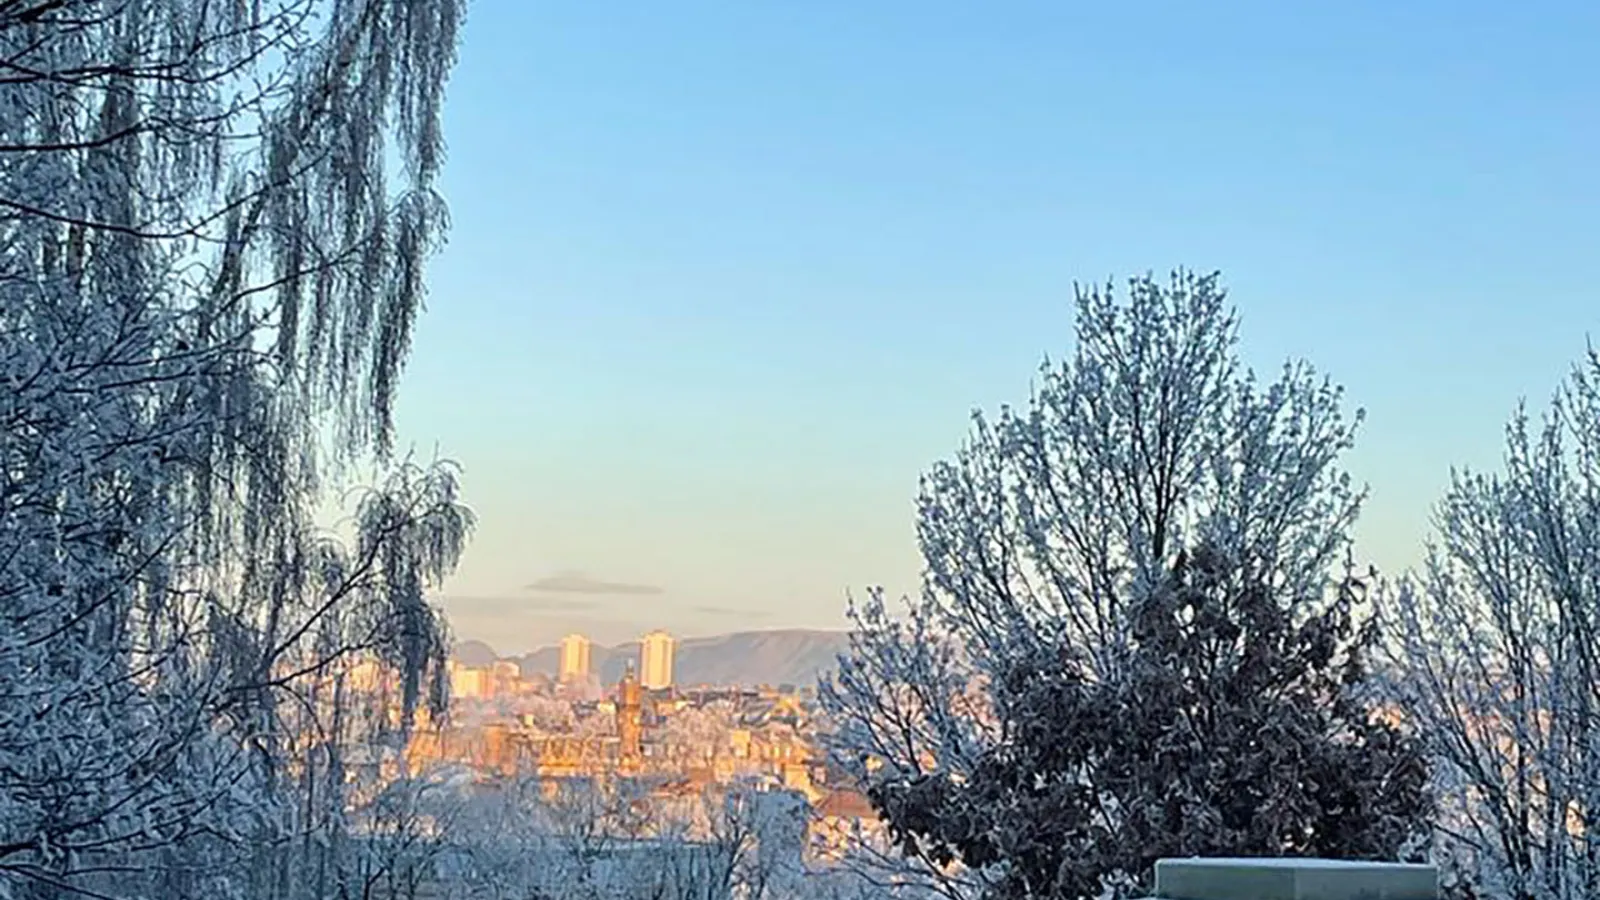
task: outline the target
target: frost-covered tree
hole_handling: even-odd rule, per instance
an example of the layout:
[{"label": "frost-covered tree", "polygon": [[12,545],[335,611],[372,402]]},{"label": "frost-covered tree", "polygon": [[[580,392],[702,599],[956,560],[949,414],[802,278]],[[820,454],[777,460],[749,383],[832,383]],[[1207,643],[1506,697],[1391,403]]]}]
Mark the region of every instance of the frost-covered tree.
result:
[{"label": "frost-covered tree", "polygon": [[[1110,286],[1077,295],[1076,347],[1066,363],[1046,366],[1029,405],[1003,409],[995,422],[977,413],[969,443],[923,478],[917,529],[925,566],[923,591],[895,618],[879,592],[851,610],[857,630],[836,674],[821,685],[834,758],[865,786],[896,830],[917,877],[954,895],[990,892],[1079,898],[1144,879],[1145,871],[1117,871],[1125,857],[1072,861],[1098,870],[1036,881],[1019,873],[1042,871],[1043,860],[1074,849],[1063,831],[1053,845],[1026,848],[1020,836],[1054,817],[1054,829],[1113,835],[1142,821],[1157,822],[1174,838],[1187,820],[1218,819],[1215,794],[1162,795],[1163,778],[1176,788],[1200,776],[1157,769],[1116,773],[1064,760],[1064,771],[1009,769],[1013,798],[1054,793],[1060,804],[991,805],[972,784],[999,765],[1026,766],[1028,736],[1107,731],[1112,723],[1031,694],[1065,689],[1066,672],[1028,674],[1017,662],[1070,661],[1070,677],[1107,698],[1150,686],[1149,644],[1139,641],[1137,613],[1171,590],[1180,554],[1207,553],[1205,597],[1280,613],[1287,628],[1301,629],[1336,605],[1361,496],[1336,462],[1353,441],[1356,424],[1341,411],[1341,391],[1302,362],[1286,364],[1279,378],[1264,385],[1237,360],[1237,323],[1216,276],[1178,272],[1166,283],[1138,277],[1120,304]],[[948,834],[986,828],[991,844],[1045,857],[952,853]],[[1259,763],[1286,766],[1285,782],[1296,778],[1295,743],[1269,731],[1261,736]],[[1148,706],[1170,717],[1141,731],[1184,745],[1187,708]],[[1196,701],[1222,688],[1197,675],[1188,682]],[[1352,840],[1375,854],[1395,853],[1386,840]],[[1303,847],[1285,836],[1282,844],[1255,843],[1256,853]],[[1231,825],[1241,836],[1265,829],[1265,819]],[[1288,671],[1259,675],[1261,682],[1295,683]],[[1242,637],[1225,651],[1239,658]]]},{"label": "frost-covered tree", "polygon": [[1592,834],[1600,823],[1600,501],[1600,356],[1592,348],[1555,395],[1541,423],[1531,423],[1525,405],[1519,406],[1507,429],[1504,471],[1497,473],[1453,472],[1449,489],[1435,511],[1435,532],[1422,569],[1387,592],[1385,614],[1392,635],[1398,701],[1437,758],[1443,849],[1461,895],[1522,900],[1571,900],[1600,896],[1600,844]]},{"label": "frost-covered tree", "polygon": [[731,701],[719,700],[703,705],[686,707],[671,714],[657,731],[657,739],[667,753],[675,758],[686,760],[707,760],[718,755],[729,746],[731,732],[737,727],[737,708]]},{"label": "frost-covered tree", "polygon": [[470,525],[451,469],[400,467],[362,498],[344,541],[315,527],[318,507],[347,477],[390,464],[394,393],[422,295],[422,265],[442,233],[440,103],[463,9],[456,0],[266,0],[71,0],[0,4],[0,449],[0,895],[293,896],[325,890],[329,839],[342,827],[343,752],[358,724],[336,668],[362,656],[393,672],[395,717],[376,716],[380,730],[403,730],[427,693],[441,701],[443,628],[423,592],[454,566]]},{"label": "frost-covered tree", "polygon": [[563,734],[572,732],[577,720],[575,711],[571,702],[563,699],[534,695],[517,699],[517,708],[524,717],[524,721],[539,732],[547,734]]},{"label": "frost-covered tree", "polygon": [[353,809],[353,816],[361,827],[350,838],[347,850],[335,859],[340,868],[337,894],[368,898],[413,897],[432,888],[440,874],[441,862],[451,848],[448,842],[457,831],[465,831],[472,804],[459,787],[445,780],[423,776],[400,778],[384,784],[374,797]]},{"label": "frost-covered tree", "polygon": [[1335,600],[1299,622],[1262,586],[1234,586],[1230,561],[1202,545],[1193,555],[1181,553],[1167,582],[1133,603],[1128,658],[1112,680],[1091,679],[1078,650],[1064,646],[1044,657],[1015,659],[999,675],[993,694],[1008,734],[959,780],[936,771],[915,779],[885,779],[871,791],[895,836],[942,859],[973,865],[1004,864],[995,892],[1007,897],[1093,897],[1112,878],[1128,877],[1146,890],[1155,861],[1163,857],[1272,855],[1387,860],[1421,847],[1428,838],[1431,808],[1425,759],[1414,737],[1375,717],[1369,700],[1348,689],[1367,680],[1365,657],[1377,631],[1356,628],[1357,581],[1344,584]]}]

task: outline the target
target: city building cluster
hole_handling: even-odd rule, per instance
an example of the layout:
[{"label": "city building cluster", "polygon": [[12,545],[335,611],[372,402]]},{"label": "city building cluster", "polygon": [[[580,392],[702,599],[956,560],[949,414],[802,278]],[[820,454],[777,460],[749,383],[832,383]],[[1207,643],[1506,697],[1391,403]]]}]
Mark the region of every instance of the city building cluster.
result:
[{"label": "city building cluster", "polygon": [[448,722],[434,722],[413,731],[405,754],[411,771],[442,765],[464,766],[487,779],[534,776],[552,789],[564,781],[605,782],[621,779],[651,783],[659,792],[696,792],[736,785],[802,796],[814,811],[811,844],[822,852],[853,830],[873,823],[869,803],[846,787],[816,746],[814,689],[783,686],[682,685],[675,681],[676,639],[662,630],[643,636],[636,660],[630,659],[613,683],[604,684],[594,663],[595,647],[587,637],[573,633],[561,641],[554,671],[527,671],[521,662],[501,659],[484,667],[450,663],[451,714]]}]

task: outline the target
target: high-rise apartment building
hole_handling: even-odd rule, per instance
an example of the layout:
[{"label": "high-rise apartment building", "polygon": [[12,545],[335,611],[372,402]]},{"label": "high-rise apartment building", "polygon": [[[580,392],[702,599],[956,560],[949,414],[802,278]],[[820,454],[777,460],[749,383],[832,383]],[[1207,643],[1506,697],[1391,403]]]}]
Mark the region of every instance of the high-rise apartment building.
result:
[{"label": "high-rise apartment building", "polygon": [[453,699],[488,699],[494,696],[494,683],[492,670],[487,668],[461,666],[453,664],[450,671],[451,694]]},{"label": "high-rise apartment building", "polygon": [[583,681],[590,673],[591,652],[592,644],[588,638],[580,634],[571,634],[562,639],[560,647],[559,681],[563,683]]},{"label": "high-rise apartment building", "polygon": [[642,639],[640,650],[640,683],[645,689],[660,690],[670,687],[673,682],[673,671],[676,641],[667,632],[658,630],[648,634]]}]

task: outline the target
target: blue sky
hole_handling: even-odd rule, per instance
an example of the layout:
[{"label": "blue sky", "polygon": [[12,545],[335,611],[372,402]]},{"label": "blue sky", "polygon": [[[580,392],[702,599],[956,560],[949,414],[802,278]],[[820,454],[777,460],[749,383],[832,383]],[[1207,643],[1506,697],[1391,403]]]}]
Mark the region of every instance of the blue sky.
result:
[{"label": "blue sky", "polygon": [[[572,626],[613,641],[659,625],[688,635],[752,627],[839,626],[846,589],[915,587],[912,504],[918,473],[958,446],[970,408],[1023,400],[1041,356],[1070,351],[1072,283],[1180,266],[1222,270],[1241,314],[1246,359],[1264,370],[1301,355],[1342,383],[1370,417],[1348,467],[1373,488],[1357,550],[1391,572],[1415,562],[1450,464],[1495,465],[1504,421],[1519,395],[1542,401],[1600,326],[1600,7],[1581,3],[1156,3],[777,2],[563,3],[474,0],[447,107],[452,242],[432,266],[430,310],[421,320],[399,410],[402,438],[460,460],[481,529],[444,601],[459,631],[508,651],[545,643]],[[665,589],[661,594],[538,594],[523,586],[560,573]]]}]

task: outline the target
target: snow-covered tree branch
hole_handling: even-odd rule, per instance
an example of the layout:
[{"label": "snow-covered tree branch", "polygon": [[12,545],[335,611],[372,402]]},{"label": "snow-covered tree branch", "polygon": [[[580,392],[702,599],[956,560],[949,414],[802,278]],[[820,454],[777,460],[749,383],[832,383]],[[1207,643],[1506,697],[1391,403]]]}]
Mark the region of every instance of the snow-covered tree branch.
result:
[{"label": "snow-covered tree branch", "polygon": [[[430,690],[438,700],[444,631],[423,593],[455,565],[471,526],[450,467],[397,466],[360,504],[346,540],[318,529],[315,515],[342,479],[391,464],[393,396],[422,296],[422,264],[443,233],[443,209],[434,189],[443,154],[437,116],[462,10],[452,0],[222,4],[184,0],[75,0],[0,5],[0,454],[0,895],[285,896],[316,888],[292,842],[337,826],[344,809],[340,756],[359,704],[340,696],[335,667],[365,657],[395,672],[399,731]],[[402,162],[395,191],[386,170],[391,153]]]},{"label": "snow-covered tree branch", "polygon": [[1451,487],[1435,511],[1435,533],[1423,570],[1393,586],[1386,597],[1398,701],[1438,759],[1444,845],[1464,896],[1501,896],[1527,900],[1572,900],[1600,895],[1600,845],[1592,834],[1600,817],[1600,542],[1600,355],[1591,349],[1556,394],[1539,425],[1520,406],[1507,428],[1503,473],[1452,472]]}]

